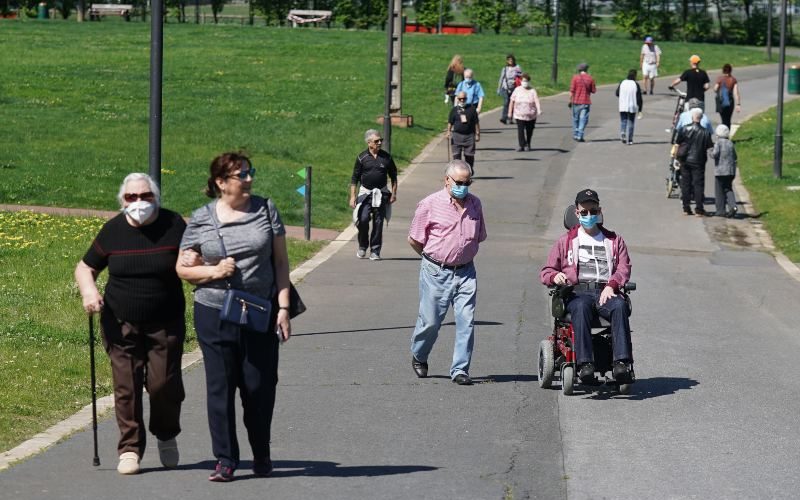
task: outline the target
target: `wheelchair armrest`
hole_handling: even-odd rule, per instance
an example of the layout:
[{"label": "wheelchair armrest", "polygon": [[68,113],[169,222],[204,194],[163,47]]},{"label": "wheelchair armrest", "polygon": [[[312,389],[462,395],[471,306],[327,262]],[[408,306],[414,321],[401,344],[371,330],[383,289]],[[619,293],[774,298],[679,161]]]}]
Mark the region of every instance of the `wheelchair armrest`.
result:
[{"label": "wheelchair armrest", "polygon": [[554,285],[547,287],[550,289],[549,294],[551,297],[551,304],[550,311],[552,316],[557,319],[562,319],[566,317],[567,311],[565,303],[565,300],[572,292],[575,286],[571,285]]},{"label": "wheelchair armrest", "polygon": [[628,282],[623,286],[623,290],[625,293],[636,290],[637,286],[635,282]]}]

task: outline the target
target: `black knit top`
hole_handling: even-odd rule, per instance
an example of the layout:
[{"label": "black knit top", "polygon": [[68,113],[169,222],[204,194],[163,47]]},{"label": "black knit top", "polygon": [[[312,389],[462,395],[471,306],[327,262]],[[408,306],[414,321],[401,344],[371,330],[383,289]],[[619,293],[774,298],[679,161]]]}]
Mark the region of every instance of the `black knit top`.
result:
[{"label": "black knit top", "polygon": [[133,227],[127,221],[124,213],[115,216],[102,227],[83,259],[84,263],[99,272],[108,267],[109,275],[104,297],[105,304],[118,320],[136,323],[165,321],[184,315],[185,303],[181,282],[176,273],[175,268],[180,242],[186,225],[180,215],[160,207],[158,216],[155,221],[145,226]]}]

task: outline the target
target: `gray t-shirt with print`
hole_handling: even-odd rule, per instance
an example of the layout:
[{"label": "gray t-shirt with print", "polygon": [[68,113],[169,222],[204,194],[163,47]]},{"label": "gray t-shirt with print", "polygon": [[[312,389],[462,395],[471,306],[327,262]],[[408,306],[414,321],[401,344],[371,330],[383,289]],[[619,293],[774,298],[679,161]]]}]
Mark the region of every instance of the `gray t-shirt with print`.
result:
[{"label": "gray t-shirt with print", "polygon": [[[222,252],[214,221],[218,224],[227,254],[236,260],[236,271],[229,279],[232,288],[238,289],[269,299],[273,294],[274,277],[271,257],[272,253],[273,235],[280,236],[285,235],[285,229],[279,214],[272,201],[256,196],[252,196],[250,207],[247,214],[232,222],[220,224],[216,216],[216,200],[194,211],[181,240],[181,249],[191,249],[201,254],[204,265],[216,265],[222,258]],[[194,301],[206,306],[221,309],[227,280],[216,280],[197,286],[194,293]]]}]

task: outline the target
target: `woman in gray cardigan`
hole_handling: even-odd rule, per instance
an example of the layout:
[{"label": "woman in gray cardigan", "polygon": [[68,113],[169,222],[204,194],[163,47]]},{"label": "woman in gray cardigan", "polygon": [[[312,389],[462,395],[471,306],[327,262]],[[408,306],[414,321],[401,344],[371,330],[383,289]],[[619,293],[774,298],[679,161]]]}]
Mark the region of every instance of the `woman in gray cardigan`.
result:
[{"label": "woman in gray cardigan", "polygon": [[737,162],[737,157],[734,144],[729,138],[730,131],[726,125],[722,124],[716,127],[717,140],[713,149],[712,156],[715,162],[715,191],[716,213],[719,217],[723,215],[728,218],[733,218],[738,211],[734,192],[732,186],[733,180],[735,177]]}]

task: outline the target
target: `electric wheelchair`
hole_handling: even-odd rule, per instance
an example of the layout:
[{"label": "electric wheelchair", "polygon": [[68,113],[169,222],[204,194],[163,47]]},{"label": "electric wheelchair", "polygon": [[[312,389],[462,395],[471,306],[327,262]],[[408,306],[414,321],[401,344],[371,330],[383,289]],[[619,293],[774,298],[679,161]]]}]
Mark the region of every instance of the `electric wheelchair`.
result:
[{"label": "electric wheelchair", "polygon": [[[576,375],[576,354],[573,347],[575,342],[570,316],[565,304],[573,289],[572,285],[560,286],[550,287],[550,311],[553,318],[553,329],[552,334],[540,342],[538,354],[538,380],[540,388],[550,388],[558,373],[561,383],[561,388],[564,395],[571,395],[574,391],[575,384],[580,382]],[[615,381],[611,375],[613,360],[611,322],[594,313],[591,328],[591,337],[594,355],[595,381],[594,386],[604,385],[618,387],[620,394],[628,394],[635,379],[632,361],[629,364],[630,382],[621,384]],[[566,208],[564,216],[564,226],[569,229],[578,223],[573,204]],[[629,293],[637,288],[634,282],[628,282],[619,293],[628,305],[628,316],[632,310]]]}]

